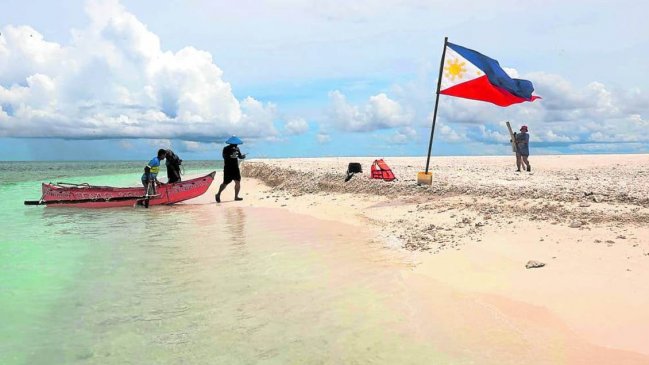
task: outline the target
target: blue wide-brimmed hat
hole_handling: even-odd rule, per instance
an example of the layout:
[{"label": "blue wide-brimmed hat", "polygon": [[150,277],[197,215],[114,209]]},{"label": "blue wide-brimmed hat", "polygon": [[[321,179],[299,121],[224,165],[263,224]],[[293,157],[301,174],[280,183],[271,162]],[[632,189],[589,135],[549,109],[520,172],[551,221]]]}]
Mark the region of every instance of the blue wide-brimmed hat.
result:
[{"label": "blue wide-brimmed hat", "polygon": [[235,136],[232,136],[228,139],[227,139],[225,143],[228,144],[233,144],[238,145],[243,144],[243,142],[240,138]]}]

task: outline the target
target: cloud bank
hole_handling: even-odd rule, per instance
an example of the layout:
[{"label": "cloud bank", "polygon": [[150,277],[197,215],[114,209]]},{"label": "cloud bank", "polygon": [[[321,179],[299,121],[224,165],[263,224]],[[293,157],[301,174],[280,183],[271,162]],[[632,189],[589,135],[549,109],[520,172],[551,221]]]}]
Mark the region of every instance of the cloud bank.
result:
[{"label": "cloud bank", "polygon": [[[568,152],[639,152],[649,150],[649,134],[645,133],[649,125],[649,94],[638,89],[615,89],[595,80],[580,87],[576,87],[559,75],[539,72],[520,75],[516,69],[506,69],[511,75],[531,80],[536,88],[536,93],[544,98],[531,103],[524,103],[505,108],[482,102],[441,95],[435,137],[436,143],[459,144],[478,146],[487,152],[489,145],[507,145],[510,139],[504,121],[510,121],[516,130],[522,125],[529,125],[533,144],[542,151],[552,152],[551,148],[559,147]],[[430,128],[434,103],[434,81],[426,87],[414,84],[392,85],[393,100],[383,92],[371,97],[366,101],[352,105],[338,89],[329,93],[328,124],[339,131],[362,132],[389,130],[392,134],[388,141],[395,143],[408,143],[421,140]]]},{"label": "cloud bank", "polygon": [[89,2],[85,8],[91,22],[86,29],[72,31],[71,43],[64,45],[47,41],[38,31],[28,26],[6,26],[2,28],[0,38],[0,137],[58,137],[83,139],[106,138],[170,138],[201,141],[232,134],[248,137],[276,136],[273,122],[277,114],[275,106],[248,97],[240,101],[234,96],[230,84],[223,80],[223,71],[214,63],[210,53],[187,46],[176,52],[162,50],[159,38],[115,0]]},{"label": "cloud bank", "polygon": [[[615,143],[649,143],[649,135],[645,132],[649,124],[649,95],[637,89],[627,90],[614,90],[599,82],[594,81],[580,88],[572,85],[560,76],[551,74],[536,72],[523,76],[533,81],[538,93],[544,99],[529,103],[520,104],[507,108],[499,108],[486,103],[454,98],[441,98],[439,117],[444,121],[446,134],[462,135],[467,138],[450,138],[448,142],[457,142],[469,140],[486,143],[501,143],[508,142],[509,138],[503,126],[505,121],[510,120],[514,126],[529,125],[534,141],[545,146],[564,146],[580,144]],[[604,145],[590,150],[606,150]]]},{"label": "cloud bank", "polygon": [[380,93],[370,97],[365,105],[360,106],[356,106],[349,103],[344,95],[340,91],[336,90],[329,93],[330,103],[329,112],[329,123],[344,131],[357,132],[363,132],[407,126],[411,123],[412,118],[412,114],[403,108],[400,103],[391,99],[384,93]]}]

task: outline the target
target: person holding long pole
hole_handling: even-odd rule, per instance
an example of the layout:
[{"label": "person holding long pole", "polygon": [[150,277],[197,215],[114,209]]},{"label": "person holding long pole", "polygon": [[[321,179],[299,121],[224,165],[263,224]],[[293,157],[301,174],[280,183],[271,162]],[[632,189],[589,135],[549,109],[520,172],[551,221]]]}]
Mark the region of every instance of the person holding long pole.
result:
[{"label": "person holding long pole", "polygon": [[531,167],[528,160],[529,154],[529,140],[528,127],[524,124],[520,129],[520,133],[515,133],[516,155],[517,168],[517,172],[521,172],[521,166],[529,172],[531,172]]}]

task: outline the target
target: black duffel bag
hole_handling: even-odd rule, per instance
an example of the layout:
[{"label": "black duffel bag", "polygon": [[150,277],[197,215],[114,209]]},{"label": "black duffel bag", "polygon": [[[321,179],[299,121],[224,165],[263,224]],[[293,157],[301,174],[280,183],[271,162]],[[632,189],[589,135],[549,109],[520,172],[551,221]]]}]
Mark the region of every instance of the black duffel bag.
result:
[{"label": "black duffel bag", "polygon": [[361,164],[356,162],[353,162],[348,164],[347,176],[345,180],[345,182],[349,181],[353,176],[356,173],[362,173],[362,168]]}]

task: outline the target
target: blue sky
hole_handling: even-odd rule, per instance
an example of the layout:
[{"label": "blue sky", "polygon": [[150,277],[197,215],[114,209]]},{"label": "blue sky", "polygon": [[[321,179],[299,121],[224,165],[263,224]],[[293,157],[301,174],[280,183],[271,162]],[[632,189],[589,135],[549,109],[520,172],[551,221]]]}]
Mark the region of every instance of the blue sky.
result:
[{"label": "blue sky", "polygon": [[441,95],[433,155],[497,155],[510,153],[504,121],[530,126],[532,154],[579,153],[649,153],[649,89],[649,35],[644,17],[649,11],[649,4],[635,1],[466,1],[395,0],[321,1],[312,0],[214,1],[28,1],[4,0],[0,20],[0,160],[117,159],[147,159],[159,147],[172,147],[185,159],[218,159],[226,135],[240,135],[246,142],[241,149],[256,157],[426,155],[435,88],[444,35],[451,41],[479,51],[498,60],[512,76],[531,80],[542,100],[505,107]]}]

